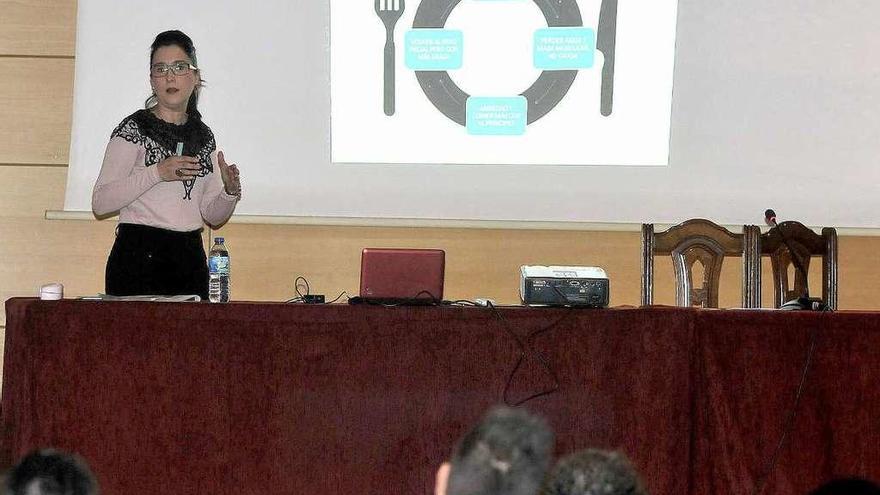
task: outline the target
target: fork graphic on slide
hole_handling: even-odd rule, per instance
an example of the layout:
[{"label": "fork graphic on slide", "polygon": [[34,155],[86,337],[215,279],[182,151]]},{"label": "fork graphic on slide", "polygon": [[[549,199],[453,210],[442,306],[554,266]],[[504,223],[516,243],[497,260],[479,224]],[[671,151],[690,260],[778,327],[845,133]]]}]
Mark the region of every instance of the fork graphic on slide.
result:
[{"label": "fork graphic on slide", "polygon": [[395,56],[394,29],[397,22],[403,13],[405,6],[405,0],[375,0],[375,10],[377,15],[384,24],[386,32],[386,39],[384,49],[384,109],[385,115],[390,116],[395,113]]}]

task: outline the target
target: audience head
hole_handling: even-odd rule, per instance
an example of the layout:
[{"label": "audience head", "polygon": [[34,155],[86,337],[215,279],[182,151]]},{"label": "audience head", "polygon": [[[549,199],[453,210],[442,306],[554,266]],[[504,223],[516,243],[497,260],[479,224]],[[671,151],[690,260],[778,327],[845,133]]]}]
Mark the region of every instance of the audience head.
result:
[{"label": "audience head", "polygon": [[859,478],[841,478],[830,481],[815,490],[809,495],[880,495],[880,486],[870,481]]},{"label": "audience head", "polygon": [[635,469],[623,453],[593,449],[587,449],[569,455],[560,460],[553,469],[543,493],[545,495],[648,495]]},{"label": "audience head", "polygon": [[33,452],[22,459],[8,474],[4,486],[3,495],[94,495],[98,493],[97,484],[86,463],[77,457],[52,450],[41,450]]},{"label": "audience head", "polygon": [[535,495],[540,487],[551,459],[554,441],[553,433],[544,420],[521,409],[498,407],[491,410],[482,421],[463,437],[455,448],[450,462],[442,465],[437,475],[436,495]]}]

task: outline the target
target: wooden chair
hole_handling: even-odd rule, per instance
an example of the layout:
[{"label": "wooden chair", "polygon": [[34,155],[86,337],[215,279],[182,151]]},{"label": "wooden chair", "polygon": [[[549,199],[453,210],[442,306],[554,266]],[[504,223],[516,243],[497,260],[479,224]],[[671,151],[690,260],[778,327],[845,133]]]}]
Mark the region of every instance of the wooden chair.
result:
[{"label": "wooden chair", "polygon": [[[653,304],[653,283],[654,255],[671,255],[673,262],[676,284],[676,306],[718,307],[720,276],[723,259],[729,256],[742,257],[743,269],[742,307],[752,308],[760,306],[760,228],[752,225],[743,225],[743,234],[735,234],[707,219],[692,219],[670,228],[664,232],[655,233],[653,224],[642,224],[642,287],[641,302],[643,306]],[[698,261],[703,267],[703,277],[701,286],[694,286],[693,267]]]},{"label": "wooden chair", "polygon": [[[822,299],[832,309],[837,309],[838,291],[838,245],[836,229],[827,227],[822,229],[820,235],[796,221],[785,221],[762,235],[760,244],[762,256],[770,256],[773,273],[774,301],[777,308],[782,306],[786,302],[804,295],[809,283],[791,259],[793,253],[800,262],[808,274],[812,256],[822,256]],[[783,240],[780,230],[795,252],[791,253]],[[790,284],[789,269],[794,266],[794,281]]]}]

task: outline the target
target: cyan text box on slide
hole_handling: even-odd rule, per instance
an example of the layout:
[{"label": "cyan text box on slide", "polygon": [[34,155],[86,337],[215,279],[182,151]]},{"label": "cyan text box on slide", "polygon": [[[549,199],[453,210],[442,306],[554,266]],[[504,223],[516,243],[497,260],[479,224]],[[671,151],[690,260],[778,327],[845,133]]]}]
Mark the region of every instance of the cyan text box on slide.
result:
[{"label": "cyan text box on slide", "polygon": [[535,68],[546,70],[572,70],[590,68],[594,65],[595,45],[595,33],[593,29],[582,27],[564,27],[560,28],[543,28],[535,31],[533,41],[533,59]]},{"label": "cyan text box on slide", "polygon": [[527,121],[527,101],[525,97],[516,96],[514,97],[468,97],[466,104],[466,125],[468,133],[474,135],[520,135],[525,133]]},{"label": "cyan text box on slide", "polygon": [[463,63],[463,33],[459,30],[437,29],[414,29],[406,32],[405,37],[405,63],[407,68],[414,70],[452,70],[461,68]]}]

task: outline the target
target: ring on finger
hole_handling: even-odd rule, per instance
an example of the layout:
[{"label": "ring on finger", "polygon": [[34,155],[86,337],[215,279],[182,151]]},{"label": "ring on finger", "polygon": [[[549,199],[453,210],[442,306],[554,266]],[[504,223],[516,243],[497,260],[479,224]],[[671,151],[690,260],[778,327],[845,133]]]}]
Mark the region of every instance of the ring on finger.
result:
[{"label": "ring on finger", "polygon": [[181,169],[176,169],[175,171],[175,175],[179,177],[183,177],[184,175]]}]

